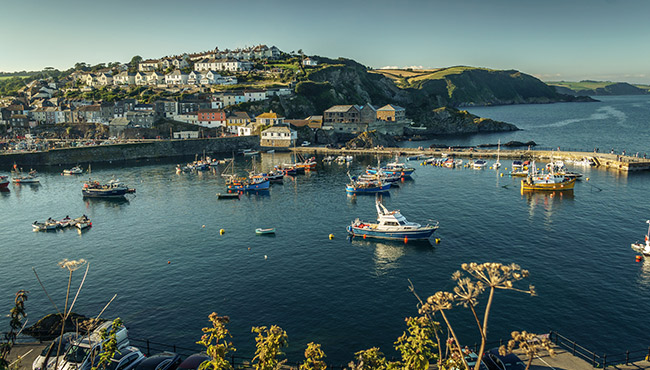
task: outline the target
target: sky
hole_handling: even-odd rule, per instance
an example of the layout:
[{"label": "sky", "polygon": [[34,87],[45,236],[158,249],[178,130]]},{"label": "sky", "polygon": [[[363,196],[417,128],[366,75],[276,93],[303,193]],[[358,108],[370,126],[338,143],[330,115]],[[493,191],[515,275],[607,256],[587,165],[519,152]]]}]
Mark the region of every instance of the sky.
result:
[{"label": "sky", "polygon": [[189,52],[242,47],[261,44],[274,45],[286,52],[302,50],[307,55],[350,58],[372,68],[393,67],[436,68],[462,65],[500,69],[515,69],[547,81],[577,81],[586,79],[650,84],[650,0],[644,0],[375,0],[369,1],[347,0],[230,0],[130,0],[95,1],[65,0],[0,0],[0,71],[42,70],[45,66],[64,70],[79,62],[94,64],[118,61],[127,63],[135,54],[147,59]]}]

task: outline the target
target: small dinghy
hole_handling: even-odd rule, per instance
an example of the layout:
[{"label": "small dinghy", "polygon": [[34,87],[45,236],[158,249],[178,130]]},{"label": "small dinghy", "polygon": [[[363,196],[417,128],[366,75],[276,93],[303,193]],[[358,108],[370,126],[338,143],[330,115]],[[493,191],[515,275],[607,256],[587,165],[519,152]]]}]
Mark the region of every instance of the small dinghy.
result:
[{"label": "small dinghy", "polygon": [[218,199],[240,199],[241,193],[218,193],[216,194]]},{"label": "small dinghy", "polygon": [[256,228],[255,231],[257,235],[264,235],[275,234],[275,228]]},{"label": "small dinghy", "polygon": [[49,231],[56,230],[59,226],[59,225],[54,219],[53,221],[51,218],[44,222],[41,222],[35,221],[32,225],[34,231]]}]

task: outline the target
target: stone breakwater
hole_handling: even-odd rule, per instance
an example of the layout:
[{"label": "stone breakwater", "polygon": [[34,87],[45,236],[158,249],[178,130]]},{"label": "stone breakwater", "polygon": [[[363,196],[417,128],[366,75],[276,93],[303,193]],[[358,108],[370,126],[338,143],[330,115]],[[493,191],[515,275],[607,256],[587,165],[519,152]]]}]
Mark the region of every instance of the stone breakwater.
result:
[{"label": "stone breakwater", "polygon": [[4,154],[0,155],[0,168],[10,168],[14,163],[20,167],[72,165],[80,163],[106,163],[137,160],[175,157],[206,154],[225,153],[229,154],[242,149],[259,148],[260,140],[257,136],[175,140],[156,140],[122,144],[91,146],[49,150],[37,152],[24,152]]}]

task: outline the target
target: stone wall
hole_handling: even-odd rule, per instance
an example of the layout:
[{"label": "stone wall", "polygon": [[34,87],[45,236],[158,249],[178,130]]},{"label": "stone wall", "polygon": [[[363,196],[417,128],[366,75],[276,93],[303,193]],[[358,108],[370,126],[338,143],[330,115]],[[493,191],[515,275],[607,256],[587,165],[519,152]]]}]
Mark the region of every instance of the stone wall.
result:
[{"label": "stone wall", "polygon": [[152,141],[125,144],[105,145],[50,150],[42,152],[4,154],[0,156],[0,167],[9,170],[14,163],[21,167],[40,166],[74,165],[80,163],[106,163],[110,162],[186,156],[206,153],[207,156],[216,153],[227,153],[236,152],[241,149],[258,149],[260,144],[259,136],[244,136],[240,137],[219,138]]}]

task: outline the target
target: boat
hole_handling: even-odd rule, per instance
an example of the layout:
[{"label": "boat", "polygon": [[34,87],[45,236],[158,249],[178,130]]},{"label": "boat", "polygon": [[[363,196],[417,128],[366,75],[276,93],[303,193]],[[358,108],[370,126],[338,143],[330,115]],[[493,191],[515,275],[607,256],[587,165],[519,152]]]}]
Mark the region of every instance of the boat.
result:
[{"label": "boat", "polygon": [[235,193],[217,193],[216,195],[218,199],[240,199],[241,197],[241,193],[237,192]]},{"label": "boat", "polygon": [[529,170],[530,174],[526,178],[521,180],[521,190],[524,191],[530,190],[543,191],[558,191],[573,190],[576,180],[575,178],[570,179],[559,173],[554,172],[542,173],[537,174],[534,162],[533,162]]},{"label": "boat", "polygon": [[257,151],[250,149],[245,149],[241,151],[244,156],[254,156],[259,154],[259,151]]},{"label": "boat", "polygon": [[317,162],[315,157],[311,157],[307,159],[296,163],[295,166],[299,169],[301,168],[305,170],[312,170],[316,168],[316,166]]},{"label": "boat", "polygon": [[637,241],[637,242],[631,244],[631,248],[645,256],[650,256],[650,219],[645,222],[649,224],[648,232],[645,236],[644,244]]},{"label": "boat", "polygon": [[69,169],[65,169],[63,170],[62,175],[76,175],[84,173],[80,166],[76,166]]},{"label": "boat", "polygon": [[514,160],[511,167],[513,171],[513,172],[518,171],[522,171],[524,168],[523,162],[519,160]]},{"label": "boat", "polygon": [[222,176],[226,177],[226,186],[229,191],[235,190],[236,191],[265,190],[269,189],[270,185],[270,182],[266,175],[261,173],[255,173],[254,169],[249,174],[249,176],[245,177],[235,175],[234,170],[234,161],[229,164],[231,172],[230,174],[222,173]]},{"label": "boat", "polygon": [[285,173],[277,168],[276,169],[266,174],[266,176],[269,180],[271,182],[278,183],[282,183]]},{"label": "boat", "polygon": [[302,141],[304,142],[300,145],[303,147],[306,147],[311,145],[312,144],[308,141]]},{"label": "boat", "polygon": [[75,219],[75,227],[77,227],[77,229],[82,230],[92,227],[92,223],[89,218],[84,215],[84,216],[81,217],[77,219]]},{"label": "boat", "polygon": [[275,228],[256,228],[254,232],[258,235],[264,235],[275,234]]},{"label": "boat", "polygon": [[54,220],[50,218],[46,221],[42,222],[35,221],[32,225],[34,231],[50,231],[58,229],[60,227],[58,223]]},{"label": "boat", "polygon": [[330,163],[336,159],[333,156],[329,155],[325,157],[321,160],[326,163]]},{"label": "boat", "polygon": [[369,174],[376,174],[379,170],[389,175],[399,174],[403,178],[411,176],[415,169],[411,167],[407,167],[404,163],[398,162],[396,157],[395,161],[389,163],[383,167],[368,167],[365,172]]},{"label": "boat", "polygon": [[0,189],[2,189],[7,188],[9,183],[8,176],[0,176]]},{"label": "boat", "polygon": [[594,164],[594,163],[590,158],[584,157],[582,160],[578,161],[574,161],[573,164],[577,166],[593,166]]},{"label": "boat", "polygon": [[68,216],[66,216],[66,217],[60,220],[56,221],[59,226],[59,227],[64,228],[71,226],[71,224],[73,220]]},{"label": "boat", "polygon": [[486,160],[478,159],[472,163],[472,168],[475,169],[483,169],[487,164]]},{"label": "boat", "polygon": [[109,198],[124,197],[128,193],[135,193],[135,189],[129,188],[118,180],[114,179],[105,184],[102,184],[98,181],[89,180],[85,182],[82,189],[82,193],[83,197],[102,198]]},{"label": "boat", "polygon": [[40,180],[37,176],[37,174],[35,170],[31,170],[27,175],[23,175],[20,171],[16,171],[14,176],[12,178],[12,182],[18,184],[39,184]]},{"label": "boat", "polygon": [[351,182],[346,185],[346,192],[351,194],[368,193],[375,193],[388,191],[391,187],[391,183],[380,181],[382,180],[360,180],[352,178],[348,172]]},{"label": "boat", "polygon": [[347,228],[348,233],[354,236],[360,236],[384,239],[403,240],[415,240],[428,239],[439,227],[438,222],[422,226],[421,224],[407,221],[405,217],[401,214],[399,210],[392,211],[388,211],[380,201],[376,198],[376,206],[378,217],[376,223],[362,221],[358,219],[354,220]]},{"label": "boat", "polygon": [[271,154],[276,152],[275,151],[274,149],[273,149],[269,150],[268,150],[265,152]]},{"label": "boat", "polygon": [[498,141],[497,155],[497,159],[495,163],[492,166],[493,169],[497,169],[501,167],[500,160],[499,162],[500,156],[500,138]]}]

